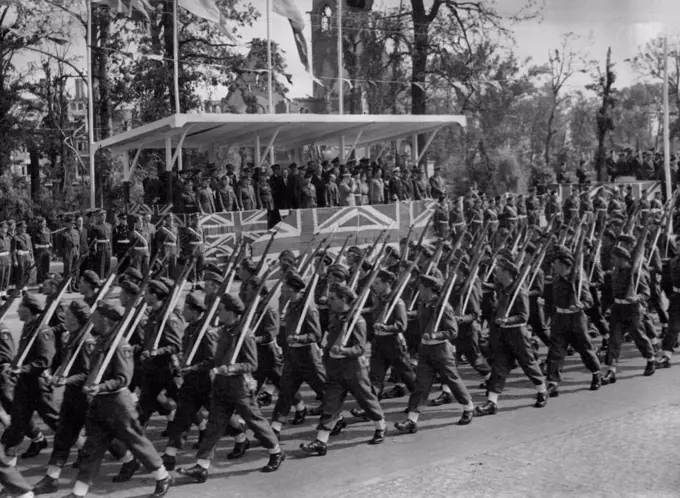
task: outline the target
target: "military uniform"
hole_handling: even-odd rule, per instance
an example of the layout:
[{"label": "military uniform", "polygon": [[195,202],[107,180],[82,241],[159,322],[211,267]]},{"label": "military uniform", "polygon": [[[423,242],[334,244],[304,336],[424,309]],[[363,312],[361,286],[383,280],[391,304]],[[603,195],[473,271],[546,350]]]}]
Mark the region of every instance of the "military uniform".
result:
[{"label": "military uniform", "polygon": [[48,227],[37,230],[33,238],[33,243],[37,276],[37,282],[39,285],[43,283],[47,275],[50,271],[51,254],[52,244],[52,234]]},{"label": "military uniform", "polygon": [[130,265],[130,260],[133,255],[129,253],[130,247],[132,247],[132,242],[130,239],[130,232],[128,228],[126,217],[124,216],[120,218],[119,224],[113,228],[112,238],[113,252],[117,260],[117,273],[120,274],[124,273]]},{"label": "military uniform", "polygon": [[[56,352],[55,338],[51,329],[45,328],[37,333],[36,338],[26,356],[24,363],[20,367],[14,394],[11,415],[11,424],[3,433],[0,441],[7,449],[12,449],[18,446],[29,431],[31,420],[36,410],[43,420],[52,430],[57,431],[58,413],[53,400],[53,392],[48,380],[43,374],[50,371]],[[22,354],[40,322],[37,316],[33,321],[25,323],[21,333],[17,354]],[[42,313],[43,309],[34,296],[25,295],[22,305],[31,308],[34,314]]]},{"label": "military uniform", "polygon": [[110,269],[112,253],[111,242],[111,229],[109,225],[103,221],[91,227],[90,238],[90,242],[94,243],[93,248],[94,252],[92,256],[92,270],[96,272],[101,279],[105,279]]},{"label": "military uniform", "polygon": [[80,234],[78,230],[72,227],[64,229],[61,236],[62,252],[63,256],[64,268],[63,274],[64,278],[72,277],[72,282],[77,282],[78,277],[77,272],[78,268],[77,268],[80,257]]},{"label": "military uniform", "polygon": [[6,235],[0,235],[0,295],[1,295],[7,292],[10,282],[10,278],[12,267],[12,260],[11,256],[12,244],[9,235],[5,234]]},{"label": "military uniform", "polygon": [[13,237],[12,250],[14,265],[14,281],[17,288],[26,287],[30,276],[30,270],[34,260],[32,242],[30,236],[26,233],[17,234]]},{"label": "military uniform", "polygon": [[[149,358],[141,362],[140,396],[139,400],[140,410],[140,421],[144,426],[156,410],[162,415],[169,415],[172,410],[169,406],[158,402],[157,397],[164,389],[168,398],[176,399],[177,387],[174,381],[174,356],[179,354],[181,349],[181,340],[184,324],[176,309],[172,311],[162,331],[158,330],[161,324],[163,308],[150,311],[147,322],[144,327],[144,342],[142,350],[142,356],[147,351]],[[161,334],[157,349],[153,350],[157,334]],[[170,299],[169,295],[164,299]]]},{"label": "military uniform", "polygon": [[[190,274],[188,280],[194,283],[202,279],[203,277],[203,269],[205,252],[203,242],[203,232],[200,226],[196,225],[187,226],[184,232],[182,244],[182,258],[187,261],[192,257],[196,257],[196,262],[194,268]],[[196,220],[197,216],[191,219]]]},{"label": "military uniform", "polygon": [[149,272],[151,243],[148,233],[140,229],[139,230],[135,228],[129,232],[129,239],[133,247],[133,252],[131,256],[131,262],[130,267],[135,268],[145,275]]},{"label": "military uniform", "polygon": [[178,242],[176,234],[167,226],[163,226],[156,232],[155,241],[155,247],[156,247],[161,260],[164,261],[163,267],[161,271],[161,276],[168,277],[168,276],[172,277],[175,273],[175,268],[177,264],[177,246]]}]

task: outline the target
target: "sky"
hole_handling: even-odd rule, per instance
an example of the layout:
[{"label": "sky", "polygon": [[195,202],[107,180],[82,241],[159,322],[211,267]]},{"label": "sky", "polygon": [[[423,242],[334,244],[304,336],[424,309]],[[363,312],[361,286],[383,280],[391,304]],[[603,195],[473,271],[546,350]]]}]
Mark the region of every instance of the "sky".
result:
[{"label": "sky", "polygon": [[[635,55],[638,47],[662,33],[680,33],[680,0],[544,0],[542,20],[521,23],[513,26],[515,42],[512,48],[520,59],[531,57],[536,65],[547,62],[549,50],[559,47],[561,34],[572,32],[581,37],[580,45],[587,50],[588,58],[603,62],[606,56],[607,48],[611,46],[618,77],[617,83],[623,86],[634,83],[638,78],[624,60]],[[313,80],[299,61],[292,33],[287,21],[273,13],[272,18],[272,39],[285,51],[288,70],[293,76],[294,84],[289,94],[290,98],[303,97],[311,94]],[[240,31],[244,43],[255,37],[265,38],[267,26],[265,15],[252,27]],[[497,0],[494,5],[501,14],[508,15],[515,13],[525,4],[525,0]],[[307,41],[311,44],[310,13],[313,0],[294,0],[308,21],[305,29]],[[398,7],[401,0],[376,0],[373,8]],[[590,81],[588,76],[583,75],[569,83],[572,89],[581,88]],[[267,0],[251,0],[252,4],[264,13]],[[226,89],[212,93],[211,98],[217,99],[226,96]],[[74,49],[85,51],[81,33],[81,42],[74,42]],[[402,0],[408,6],[409,0]],[[309,51],[311,57],[311,45]]]}]

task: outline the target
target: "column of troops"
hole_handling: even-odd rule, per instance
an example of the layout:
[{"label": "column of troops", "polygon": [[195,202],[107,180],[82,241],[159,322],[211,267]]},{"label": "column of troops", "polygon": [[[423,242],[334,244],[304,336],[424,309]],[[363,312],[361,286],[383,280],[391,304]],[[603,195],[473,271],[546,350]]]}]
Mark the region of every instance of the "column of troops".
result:
[{"label": "column of troops", "polygon": [[[489,202],[473,191],[464,199],[462,211],[441,200],[425,230],[415,228],[398,245],[390,246],[379,237],[371,247],[349,246],[349,237],[339,251],[330,251],[325,238],[298,255],[286,249],[272,262],[264,253],[256,262],[240,244],[225,266],[205,265],[201,285],[182,293],[188,282],[195,282],[204,242],[196,225],[186,252],[173,260],[161,246],[151,258],[141,219],[127,232],[133,252],[114,273],[86,271],[79,278],[80,299],[60,302],[69,278],[50,274],[43,283],[46,302],[27,292],[19,304],[19,318],[24,323],[17,345],[8,327],[0,324],[1,418],[6,427],[0,439],[0,478],[8,492],[24,497],[56,492],[71,450],[76,451],[77,476],[69,498],[86,496],[107,451],[122,463],[113,482],[128,482],[142,466],[154,475],[156,485],[151,497],[163,497],[174,483],[173,471],[201,483],[207,481],[217,445],[225,435],[235,439],[228,460],[243,458],[255,437],[269,455],[262,472],[276,472],[285,460],[285,428],[316,418],[316,439],[300,445],[300,454],[325,456],[331,440],[352,423],[373,422],[374,433],[367,443],[378,446],[390,435],[381,401],[409,396],[392,434],[417,432],[424,407],[458,403],[457,425],[468,425],[478,416],[495,415],[510,372],[519,366],[536,388],[535,408],[558,396],[566,356],[575,351],[592,374],[591,391],[614,383],[623,345],[630,339],[645,361],[644,376],[652,376],[658,368],[669,368],[680,330],[680,258],[667,231],[672,202],[637,200],[628,205],[621,194],[602,189],[574,195],[562,204],[551,194],[546,204],[547,226],[539,227],[541,203],[535,195]],[[56,435],[44,477],[32,487],[16,470],[17,448],[27,436],[32,442],[21,459],[33,458],[49,445],[32,419],[35,411]],[[148,421],[157,413],[168,419],[160,452],[145,435]],[[197,427],[195,464],[176,468],[177,460],[187,456],[189,432]],[[478,374],[482,385],[466,386],[457,367],[467,362]],[[475,406],[469,390],[480,388],[487,400]],[[302,384],[309,385],[319,403],[303,399]],[[62,406],[54,406],[53,391],[64,386]],[[96,244],[112,237],[103,231],[92,240]],[[344,411],[348,393],[358,406]],[[539,341],[547,345],[548,355],[541,359]],[[266,419],[261,410],[273,404],[271,416]],[[667,310],[661,305],[664,292],[670,302]],[[652,313],[662,322],[661,331],[655,326]],[[169,273],[169,261],[179,269]],[[442,392],[430,393],[436,384]]]}]

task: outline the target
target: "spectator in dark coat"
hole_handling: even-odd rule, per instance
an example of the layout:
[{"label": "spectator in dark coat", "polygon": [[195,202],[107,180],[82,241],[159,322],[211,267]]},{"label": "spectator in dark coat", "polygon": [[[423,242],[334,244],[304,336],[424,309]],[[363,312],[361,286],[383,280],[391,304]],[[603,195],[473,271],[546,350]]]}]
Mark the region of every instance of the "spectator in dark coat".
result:
[{"label": "spectator in dark coat", "polygon": [[289,203],[290,208],[295,209],[299,209],[300,205],[300,196],[301,184],[296,163],[292,163],[289,167],[289,174],[287,180],[287,192]]},{"label": "spectator in dark coat", "polygon": [[274,205],[276,209],[288,209],[289,205],[289,202],[286,183],[281,173],[281,167],[279,164],[275,164],[271,167],[272,173],[269,179],[270,186]]}]

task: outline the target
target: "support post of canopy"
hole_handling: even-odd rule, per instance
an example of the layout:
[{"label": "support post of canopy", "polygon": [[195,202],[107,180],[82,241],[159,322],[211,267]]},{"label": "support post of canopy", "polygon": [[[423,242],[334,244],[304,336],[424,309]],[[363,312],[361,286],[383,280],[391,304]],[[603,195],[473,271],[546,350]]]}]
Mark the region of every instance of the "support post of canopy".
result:
[{"label": "support post of canopy", "polygon": [[268,153],[269,153],[270,165],[271,166],[274,160],[273,147],[274,143],[280,132],[283,127],[282,125],[275,130],[266,147],[263,154],[261,154],[260,160],[256,163],[258,168],[261,168]]},{"label": "support post of canopy", "polygon": [[[429,136],[422,150],[418,153],[416,161],[416,166],[418,166],[420,162],[423,158],[427,151],[431,145],[439,130],[438,128],[430,132]],[[417,136],[415,136],[416,150],[417,152]]]},{"label": "support post of canopy", "polygon": [[181,170],[181,166],[180,168],[182,153],[181,155],[183,144],[187,135],[191,130],[193,126],[189,126],[182,134],[176,148],[175,152],[172,157],[170,170],[174,169],[174,164],[178,162],[178,169]]},{"label": "support post of canopy", "polygon": [[420,158],[418,147],[418,135],[414,134],[411,139],[411,161],[416,164],[413,165],[418,167],[418,163]]},{"label": "support post of canopy", "polygon": [[340,141],[340,147],[339,156],[340,164],[344,164],[345,162],[345,149],[346,143],[345,136],[341,134]]},{"label": "support post of canopy", "polygon": [[167,183],[166,198],[167,204],[172,204],[172,191],[173,187],[172,172],[173,163],[172,152],[172,139],[169,137],[165,137],[165,159],[166,163]]},{"label": "support post of canopy", "polygon": [[259,167],[261,163],[261,148],[260,135],[256,133],[255,140],[254,162]]},{"label": "support post of canopy", "polygon": [[384,142],[379,151],[377,157],[376,155],[375,161],[378,161],[383,155],[386,151],[390,144],[389,142]]},{"label": "support post of canopy", "polygon": [[365,128],[361,128],[352,144],[352,145],[347,155],[348,158],[351,158],[352,153],[355,152],[357,144],[361,138],[363,134]]}]

